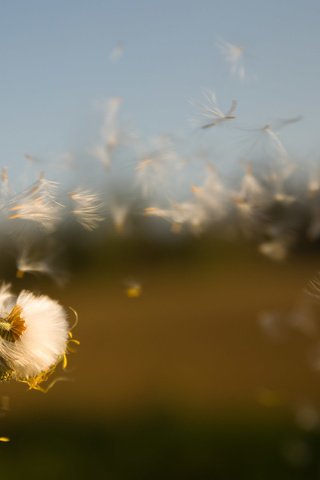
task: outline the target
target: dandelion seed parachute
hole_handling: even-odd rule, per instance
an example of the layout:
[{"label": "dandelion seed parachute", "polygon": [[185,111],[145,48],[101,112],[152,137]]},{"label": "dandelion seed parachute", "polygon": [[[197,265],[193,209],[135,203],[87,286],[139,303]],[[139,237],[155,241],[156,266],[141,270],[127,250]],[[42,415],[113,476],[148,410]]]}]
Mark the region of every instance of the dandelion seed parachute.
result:
[{"label": "dandelion seed parachute", "polygon": [[32,293],[24,290],[16,297],[10,292],[10,285],[3,284],[0,289],[0,380],[15,379],[26,383],[32,388],[37,388],[40,383],[46,380],[53,371],[58,363],[64,360],[70,340],[69,328],[66,313],[62,306],[57,302],[44,295],[36,296]]},{"label": "dandelion seed parachute", "polygon": [[209,90],[205,90],[203,92],[206,102],[205,104],[200,104],[201,114],[208,120],[209,118],[209,123],[207,122],[201,125],[201,129],[207,129],[211,127],[216,126],[227,121],[236,119],[235,112],[237,108],[237,101],[233,99],[231,106],[227,112],[223,113],[217,105],[215,93]]}]

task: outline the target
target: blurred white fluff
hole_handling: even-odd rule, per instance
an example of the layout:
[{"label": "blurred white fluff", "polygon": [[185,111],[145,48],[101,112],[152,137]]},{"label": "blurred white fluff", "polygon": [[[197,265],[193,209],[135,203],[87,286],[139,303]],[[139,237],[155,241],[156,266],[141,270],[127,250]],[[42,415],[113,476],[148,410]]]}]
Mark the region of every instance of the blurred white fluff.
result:
[{"label": "blurred white fluff", "polygon": [[205,179],[202,185],[198,186],[192,185],[191,189],[193,194],[197,200],[200,205],[206,209],[210,211],[210,216],[211,220],[218,220],[225,216],[227,212],[226,205],[228,194],[226,189],[213,166],[209,164],[207,166]]},{"label": "blurred white fluff", "polygon": [[276,311],[264,311],[259,314],[258,319],[258,323],[264,334],[268,336],[271,340],[276,341],[282,339],[285,331],[284,326],[284,316],[280,313]]},{"label": "blurred white fluff", "polygon": [[160,217],[170,222],[173,233],[179,233],[182,229],[183,225],[188,225],[195,234],[202,231],[204,225],[207,221],[207,215],[205,211],[201,206],[191,202],[172,202],[171,207],[166,209],[155,207],[149,207],[145,209],[145,215]]},{"label": "blurred white fluff", "polygon": [[246,169],[245,173],[241,181],[240,190],[237,196],[238,201],[247,202],[254,205],[263,203],[267,200],[267,195],[265,190],[261,184],[253,174],[252,168],[249,164]]},{"label": "blurred white fluff", "polygon": [[318,273],[313,279],[309,281],[307,286],[305,290],[306,295],[311,299],[313,299],[316,303],[320,303],[320,273]]},{"label": "blurred white fluff", "polygon": [[10,212],[9,219],[20,219],[35,222],[41,225],[45,229],[49,231],[53,230],[62,217],[63,205],[57,201],[57,197],[58,183],[48,180],[41,176],[38,181],[34,183],[31,187],[26,190],[12,199],[9,204],[9,210]]},{"label": "blurred white fluff", "polygon": [[320,418],[318,409],[314,406],[310,404],[304,403],[306,404],[299,405],[294,412],[295,422],[297,426],[306,431],[311,431],[319,427],[319,422]]},{"label": "blurred white fluff", "polygon": [[117,145],[119,140],[118,135],[118,127],[117,122],[119,109],[122,102],[123,101],[121,97],[111,97],[106,103],[104,110],[104,121],[101,130],[101,137],[105,144],[107,148],[113,149]]},{"label": "blurred white fluff", "polygon": [[258,320],[260,326],[266,335],[268,335],[271,339],[276,340],[283,339],[286,334],[291,330],[297,330],[305,335],[309,337],[315,337],[317,333],[316,317],[313,311],[310,307],[310,303],[303,299],[297,307],[289,312],[267,311],[260,313]]},{"label": "blurred white fluff", "polygon": [[28,272],[33,273],[37,272],[46,274],[51,275],[51,270],[46,260],[36,260],[31,258],[27,250],[23,250],[17,259],[17,277],[22,278],[23,274]]},{"label": "blurred white fluff", "polygon": [[112,50],[109,57],[110,61],[115,62],[119,60],[123,55],[124,51],[124,45],[122,42],[118,42]]},{"label": "blurred white fluff", "polygon": [[112,154],[111,156],[111,151],[104,145],[97,145],[90,150],[90,154],[104,165],[105,168],[109,168],[111,164]]},{"label": "blurred white fluff", "polygon": [[275,238],[261,243],[258,248],[259,252],[272,260],[279,261],[279,262],[283,261],[287,258],[289,251],[289,245],[285,238]]},{"label": "blurred white fluff", "polygon": [[116,230],[118,233],[122,233],[124,226],[125,223],[129,213],[130,206],[127,204],[121,204],[117,202],[112,202],[110,207],[110,211],[112,219],[114,223]]},{"label": "blurred white fluff", "polygon": [[[22,380],[34,377],[56,365],[66,352],[69,330],[66,313],[57,301],[51,299],[45,295],[37,296],[28,291],[24,290],[16,297],[10,292],[10,285],[3,284],[0,289],[0,356],[14,373],[15,378]],[[4,338],[4,324],[13,309],[18,309],[18,315],[21,325],[14,341],[9,341]]]},{"label": "blurred white fluff", "polygon": [[17,257],[16,265],[17,267],[16,278],[22,278],[26,273],[33,274],[41,274],[46,275],[52,278],[58,285],[63,286],[67,280],[67,276],[65,272],[57,267],[57,265],[53,258],[52,254],[48,255],[44,257],[39,257],[39,253],[36,251],[32,251],[28,248],[24,247]]},{"label": "blurred white fluff", "polygon": [[79,188],[74,191],[69,193],[70,198],[72,202],[72,213],[76,218],[77,220],[86,230],[91,231],[97,228],[98,224],[104,220],[105,216],[102,215],[103,209],[103,204],[101,203],[98,195],[87,190],[82,190]]},{"label": "blurred white fluff", "polygon": [[10,192],[9,185],[9,180],[8,171],[7,167],[3,167],[1,171],[1,175],[0,196],[0,203],[2,206],[6,202]]},{"label": "blurred white fluff", "polygon": [[296,167],[293,163],[289,162],[284,165],[280,166],[273,171],[271,173],[267,178],[268,185],[271,191],[270,194],[270,200],[274,200],[279,203],[286,205],[289,205],[297,200],[296,196],[293,195],[286,192],[285,181],[290,178]]},{"label": "blurred white fluff", "polygon": [[283,223],[279,223],[269,224],[269,226],[265,229],[265,233],[269,238],[260,244],[258,248],[261,253],[270,259],[276,261],[280,262],[286,260],[289,254],[290,249],[294,244],[296,240],[296,236],[295,231],[290,228],[289,224]]},{"label": "blurred white fluff", "polygon": [[122,99],[121,97],[112,97],[103,105],[104,117],[102,127],[100,131],[100,142],[90,150],[91,155],[101,162],[106,168],[110,167],[112,159],[112,154],[114,150],[118,145],[120,140],[120,135],[118,125],[118,114]]},{"label": "blurred white fluff", "polygon": [[175,150],[171,140],[167,135],[159,135],[151,140],[151,144],[147,150],[138,151],[139,161],[135,168],[136,176],[136,184],[141,190],[143,196],[146,197],[150,195],[153,195],[161,190],[163,193],[163,187],[168,184],[169,179],[173,177],[174,172],[179,171],[182,164],[182,160]]},{"label": "blurred white fluff", "polygon": [[230,43],[222,39],[220,39],[216,44],[221,53],[228,64],[230,68],[230,71],[233,76],[238,76],[242,81],[246,76],[245,69],[243,62],[245,50],[244,47]]},{"label": "blurred white fluff", "polygon": [[136,184],[141,190],[142,195],[145,197],[155,193],[159,188],[163,189],[163,184],[165,184],[166,176],[170,170],[166,164],[165,159],[161,154],[150,154],[150,155],[143,157],[139,162],[136,167]]},{"label": "blurred white fluff", "polygon": [[234,199],[235,211],[237,215],[237,223],[241,230],[246,236],[250,236],[260,228],[264,218],[264,213],[262,209],[256,204],[246,199],[240,197]]},{"label": "blurred white fluff", "polygon": [[319,166],[317,165],[312,165],[308,172],[309,179],[308,180],[307,185],[307,189],[308,193],[311,198],[318,194],[320,191],[320,175]]},{"label": "blurred white fluff", "polygon": [[319,342],[318,344],[309,350],[307,354],[307,362],[310,368],[315,371],[318,372],[320,372],[320,347]]},{"label": "blurred white fluff", "polygon": [[289,327],[308,337],[316,337],[318,332],[317,323],[317,316],[313,305],[308,296],[304,295],[299,302],[296,307],[289,313],[287,321]]}]

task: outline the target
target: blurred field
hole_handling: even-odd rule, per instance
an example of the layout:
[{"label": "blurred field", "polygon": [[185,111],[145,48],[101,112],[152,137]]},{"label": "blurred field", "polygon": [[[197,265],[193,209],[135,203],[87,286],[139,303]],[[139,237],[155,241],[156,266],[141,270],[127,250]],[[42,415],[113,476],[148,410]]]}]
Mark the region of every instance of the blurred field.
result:
[{"label": "blurred field", "polygon": [[[266,310],[286,312],[296,306],[308,281],[316,275],[320,260],[317,255],[298,253],[285,264],[275,264],[261,257],[248,244],[237,247],[216,244],[212,249],[204,243],[178,257],[171,253],[145,249],[133,252],[120,248],[104,254],[97,250],[74,271],[74,278],[65,290],[55,290],[48,284],[47,293],[78,310],[80,321],[74,335],[82,341],[78,352],[70,357],[68,378],[72,381],[58,383],[47,395],[27,391],[24,385],[2,384],[2,393],[11,397],[11,411],[3,420],[3,434],[13,436],[12,444],[2,445],[4,466],[19,478],[19,471],[9,467],[13,453],[24,455],[25,468],[32,469],[31,457],[37,456],[37,475],[41,470],[40,465],[53,465],[51,473],[43,472],[44,478],[65,474],[67,478],[87,478],[89,471],[115,479],[174,478],[242,478],[246,479],[289,478],[317,479],[320,472],[315,452],[319,451],[319,436],[317,431],[305,434],[293,425],[293,408],[304,401],[320,407],[319,373],[310,367],[310,354],[318,343],[317,335],[310,336],[290,329],[277,341],[270,341],[258,326],[258,314]],[[124,291],[127,278],[139,279],[143,289],[140,298],[128,299]],[[298,440],[298,465],[291,465],[283,453],[287,444]],[[299,446],[306,434],[309,439],[307,447]],[[30,450],[30,459],[25,449],[27,443]]]}]

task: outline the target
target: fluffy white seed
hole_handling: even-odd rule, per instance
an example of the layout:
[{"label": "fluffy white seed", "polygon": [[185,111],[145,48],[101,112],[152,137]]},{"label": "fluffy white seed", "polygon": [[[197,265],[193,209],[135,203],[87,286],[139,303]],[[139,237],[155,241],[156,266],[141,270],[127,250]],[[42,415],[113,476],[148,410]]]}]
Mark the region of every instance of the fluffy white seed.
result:
[{"label": "fluffy white seed", "polygon": [[[10,292],[10,285],[3,285],[0,289],[0,356],[14,373],[14,376],[18,379],[26,379],[34,377],[56,365],[60,358],[66,353],[69,329],[66,312],[58,302],[44,295],[36,296],[31,292],[24,290],[16,297]],[[14,341],[6,339],[2,334],[2,323],[10,314],[14,308],[19,308],[19,316],[23,323],[23,327]]]}]

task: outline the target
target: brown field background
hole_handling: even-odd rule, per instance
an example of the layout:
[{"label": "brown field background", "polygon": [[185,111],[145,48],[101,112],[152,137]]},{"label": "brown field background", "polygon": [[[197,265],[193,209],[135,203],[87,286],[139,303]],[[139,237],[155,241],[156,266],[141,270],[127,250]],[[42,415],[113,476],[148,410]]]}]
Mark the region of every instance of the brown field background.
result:
[{"label": "brown field background", "polygon": [[[250,243],[235,245],[231,242],[215,242],[210,239],[181,239],[175,244],[156,245],[126,239],[84,247],[80,239],[74,239],[68,253],[71,279],[64,289],[57,288],[48,280],[27,276],[22,280],[14,279],[14,265],[8,263],[6,272],[16,291],[25,288],[44,293],[77,310],[80,319],[73,335],[82,342],[75,354],[70,354],[67,372],[56,371],[67,380],[56,383],[47,394],[27,390],[27,385],[10,382],[1,384],[1,394],[10,398],[10,409],[1,419],[1,433],[11,437],[11,443],[0,445],[1,468],[5,479],[18,479],[26,475],[42,479],[99,477],[120,480],[197,479],[317,480],[320,476],[320,439],[318,428],[304,431],[293,421],[298,407],[307,404],[316,409],[320,407],[319,372],[312,368],[310,360],[319,343],[318,333],[308,334],[292,328],[284,328],[278,339],[272,340],[260,329],[258,318],[262,311],[290,312],[297,306],[309,281],[318,273],[320,258],[315,245],[313,252],[301,250],[294,252],[287,262],[274,263],[257,253],[256,245]],[[128,298],[125,291],[128,278],[142,282],[142,296],[134,299]]]},{"label": "brown field background", "polygon": [[[179,413],[207,414],[218,408],[261,408],[260,396],[264,390],[272,390],[277,398],[275,403],[284,406],[309,400],[314,403],[320,401],[319,374],[310,367],[309,357],[317,344],[317,338],[288,328],[276,342],[269,339],[261,329],[258,322],[259,314],[264,311],[288,312],[297,306],[309,281],[316,275],[320,262],[316,254],[306,255],[300,252],[280,265],[262,257],[249,245],[234,246],[197,244],[197,252],[185,252],[176,259],[173,252],[148,251],[145,259],[142,251],[126,254],[126,243],[109,258],[103,258],[103,248],[91,255],[86,265],[78,265],[66,289],[58,290],[48,283],[41,290],[58,299],[63,305],[75,308],[79,315],[79,323],[74,333],[81,342],[76,354],[69,355],[68,382],[57,383],[47,395],[26,391],[26,385],[10,383],[2,385],[2,393],[10,396],[14,416],[30,415],[34,412],[70,411],[88,417],[106,414],[119,414],[146,408],[164,408]],[[138,279],[142,285],[142,295],[135,299],[128,298],[125,292],[126,280],[130,278]],[[23,282],[39,291],[39,279],[26,278]]]}]

